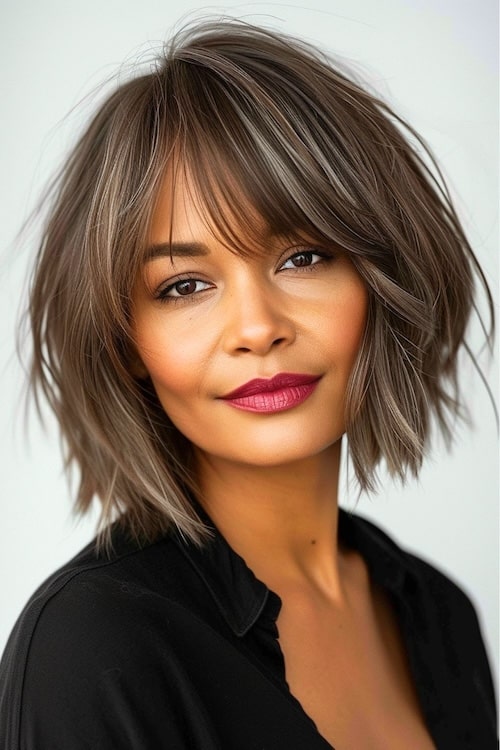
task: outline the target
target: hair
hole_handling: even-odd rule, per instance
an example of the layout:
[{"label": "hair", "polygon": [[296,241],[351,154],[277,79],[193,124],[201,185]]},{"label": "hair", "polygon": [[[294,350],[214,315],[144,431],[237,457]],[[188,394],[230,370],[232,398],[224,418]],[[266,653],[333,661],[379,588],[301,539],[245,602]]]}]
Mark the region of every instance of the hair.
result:
[{"label": "hair", "polygon": [[492,300],[486,280],[463,231],[439,171],[423,140],[382,101],[358,85],[325,55],[302,41],[234,19],[196,24],[174,35],[147,74],[139,72],[112,92],[98,110],[59,174],[33,273],[29,309],[33,346],[30,384],[38,404],[43,393],[60,423],[68,467],[75,465],[80,469],[75,509],[83,514],[97,496],[101,502],[100,535],[105,540],[110,520],[118,518],[134,537],[152,540],[174,523],[183,534],[200,544],[207,532],[190,497],[196,490],[189,445],[164,412],[149,380],[134,375],[131,293],[142,262],[159,187],[169,165],[188,172],[210,222],[235,252],[250,252],[255,231],[249,218],[248,205],[276,232],[307,236],[342,248],[364,281],[368,292],[368,316],[362,344],[349,381],[346,410],[347,439],[354,469],[362,491],[375,489],[377,465],[384,460],[392,476],[417,475],[428,445],[433,418],[448,439],[453,418],[462,413],[457,378],[457,360],[474,302],[475,278],[485,287],[493,334]]}]

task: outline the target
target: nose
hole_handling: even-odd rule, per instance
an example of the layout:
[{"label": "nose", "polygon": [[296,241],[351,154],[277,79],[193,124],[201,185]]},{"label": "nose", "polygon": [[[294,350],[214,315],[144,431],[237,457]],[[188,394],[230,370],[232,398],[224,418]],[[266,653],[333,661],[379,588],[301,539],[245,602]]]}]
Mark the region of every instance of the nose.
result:
[{"label": "nose", "polygon": [[296,333],[294,324],[285,306],[280,293],[270,285],[266,288],[265,282],[247,279],[235,289],[228,292],[226,310],[223,347],[225,351],[230,354],[252,352],[261,356],[266,354],[274,348],[287,346],[294,341]]}]

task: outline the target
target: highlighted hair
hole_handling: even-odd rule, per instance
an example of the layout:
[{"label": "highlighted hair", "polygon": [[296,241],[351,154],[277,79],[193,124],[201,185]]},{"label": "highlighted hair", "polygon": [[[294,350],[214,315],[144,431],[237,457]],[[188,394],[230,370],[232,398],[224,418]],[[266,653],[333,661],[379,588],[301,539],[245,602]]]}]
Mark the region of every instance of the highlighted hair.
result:
[{"label": "highlighted hair", "polygon": [[474,277],[484,286],[493,325],[492,301],[484,276],[462,229],[434,160],[419,136],[383,103],[347,77],[325,55],[295,39],[234,20],[200,24],[172,38],[152,70],[119,86],[102,105],[68,159],[57,182],[33,276],[29,311],[34,345],[30,384],[37,396],[42,391],[59,419],[69,464],[78,466],[80,479],[75,507],[85,513],[95,495],[101,500],[101,539],[105,540],[108,522],[118,516],[136,538],[153,539],[173,524],[194,541],[201,542],[205,530],[189,498],[196,490],[189,444],[164,413],[149,381],[135,378],[132,357],[131,292],[142,261],[159,186],[169,163],[188,172],[210,223],[236,252],[251,252],[253,229],[248,205],[276,232],[307,237],[343,248],[363,279],[369,293],[369,313],[364,338],[348,387],[346,420],[350,454],[361,489],[374,489],[377,465],[384,460],[391,474],[401,478],[418,473],[429,440],[432,417],[449,438],[451,419],[460,414],[456,364],[474,301]]}]

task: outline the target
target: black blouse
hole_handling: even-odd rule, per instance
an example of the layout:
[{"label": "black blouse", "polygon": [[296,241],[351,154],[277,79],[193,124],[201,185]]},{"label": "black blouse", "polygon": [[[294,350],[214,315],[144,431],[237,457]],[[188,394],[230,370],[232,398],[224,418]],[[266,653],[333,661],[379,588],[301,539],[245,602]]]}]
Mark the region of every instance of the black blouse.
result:
[{"label": "black blouse", "polygon": [[[201,550],[173,533],[141,549],[115,527],[113,556],[96,555],[93,542],[45,582],[31,598],[14,628],[0,666],[0,745],[3,750],[308,750],[332,749],[287,687],[283,657],[278,642],[276,620],[280,607],[280,598],[261,583],[215,529],[213,540]],[[339,533],[343,542],[361,552],[375,581],[391,594],[400,621],[413,675],[429,730],[439,750],[492,750],[497,747],[495,700],[490,672],[475,612],[465,593],[432,567],[396,546],[390,538],[368,521],[341,511]]]}]

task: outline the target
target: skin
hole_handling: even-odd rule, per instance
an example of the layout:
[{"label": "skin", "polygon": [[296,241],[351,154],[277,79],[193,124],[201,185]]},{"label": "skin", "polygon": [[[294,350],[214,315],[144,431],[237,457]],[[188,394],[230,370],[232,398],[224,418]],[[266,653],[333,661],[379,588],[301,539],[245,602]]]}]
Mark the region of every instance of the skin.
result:
[{"label": "skin", "polygon": [[[317,246],[272,235],[264,225],[255,240],[255,254],[244,258],[231,252],[203,218],[202,207],[193,199],[189,184],[177,183],[174,196],[167,174],[153,217],[150,240],[154,250],[146,259],[133,294],[133,317],[140,374],[150,377],[166,414],[194,446],[202,504],[228,541],[254,571],[283,600],[278,625],[289,687],[322,733],[338,750],[351,747],[374,750],[407,747],[429,750],[433,747],[422,720],[395,617],[382,592],[373,589],[364,561],[355,551],[341,548],[337,540],[338,505],[337,499],[346,388],[365,331],[368,298],[365,286],[351,262],[336,248]],[[269,378],[280,372],[320,375],[316,390],[299,406],[273,414],[241,411],[220,397],[254,378]],[[203,247],[204,255],[171,256],[161,247],[171,239],[174,244]]]}]

